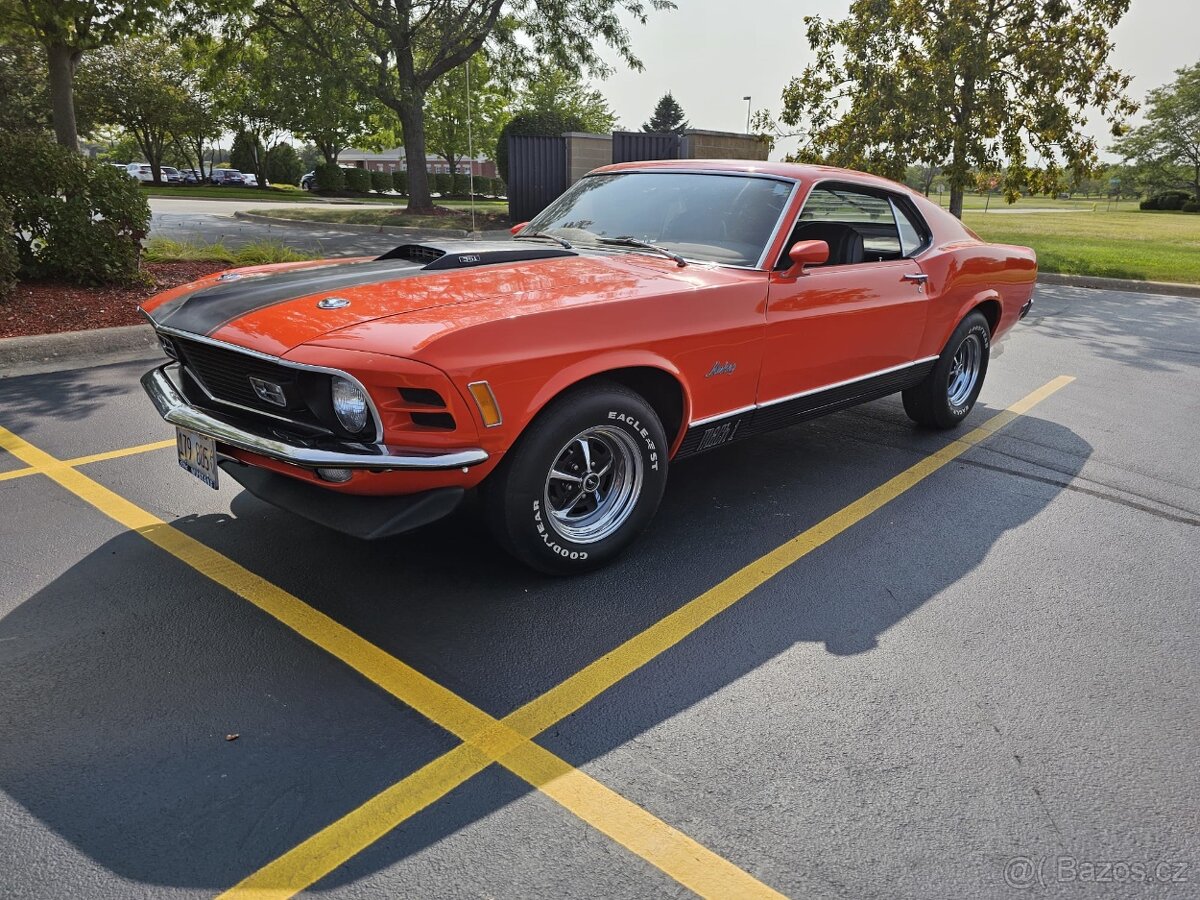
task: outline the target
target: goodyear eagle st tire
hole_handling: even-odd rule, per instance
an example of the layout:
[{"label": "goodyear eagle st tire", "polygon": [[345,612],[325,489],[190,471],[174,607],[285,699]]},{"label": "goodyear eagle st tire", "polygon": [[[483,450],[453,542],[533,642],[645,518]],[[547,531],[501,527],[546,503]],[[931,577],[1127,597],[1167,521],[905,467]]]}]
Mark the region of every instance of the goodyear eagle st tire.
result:
[{"label": "goodyear eagle st tire", "polygon": [[569,392],[551,402],[535,419],[484,486],[485,509],[490,528],[502,546],[527,565],[549,574],[572,574],[591,570],[609,562],[635,539],[654,517],[666,484],[668,443],[658,416],[641,396],[617,384],[599,383]]},{"label": "goodyear eagle st tire", "polygon": [[964,318],[956,328],[929,374],[921,383],[904,391],[902,395],[905,411],[914,422],[927,427],[945,430],[957,427],[972,409],[985,380],[990,356],[990,329],[987,321],[981,313],[974,311]]}]

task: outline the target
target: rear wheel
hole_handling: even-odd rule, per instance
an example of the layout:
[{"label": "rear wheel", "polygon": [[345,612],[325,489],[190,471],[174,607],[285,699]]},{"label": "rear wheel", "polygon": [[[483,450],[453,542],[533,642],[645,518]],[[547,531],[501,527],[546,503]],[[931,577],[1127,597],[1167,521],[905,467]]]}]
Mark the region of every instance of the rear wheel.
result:
[{"label": "rear wheel", "polygon": [[631,543],[653,518],[665,488],[667,464],[665,434],[655,412],[641,396],[620,386],[604,383],[577,389],[553,401],[530,426],[484,486],[486,514],[493,534],[508,551],[531,567],[550,574],[573,574],[605,565]]},{"label": "rear wheel", "polygon": [[931,371],[921,383],[904,391],[902,395],[905,411],[911,419],[921,425],[939,429],[955,428],[973,408],[986,376],[990,355],[990,329],[984,316],[978,312],[972,312],[959,323]]}]

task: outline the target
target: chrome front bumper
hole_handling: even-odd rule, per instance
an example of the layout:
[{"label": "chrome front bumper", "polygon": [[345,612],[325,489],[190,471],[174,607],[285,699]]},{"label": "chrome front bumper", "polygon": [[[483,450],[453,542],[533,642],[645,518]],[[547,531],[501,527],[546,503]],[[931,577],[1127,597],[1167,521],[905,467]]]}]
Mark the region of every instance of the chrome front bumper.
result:
[{"label": "chrome front bumper", "polygon": [[142,386],[165,421],[210,437],[225,445],[302,467],[363,468],[378,470],[445,470],[468,467],[485,462],[489,457],[485,450],[472,448],[437,453],[345,442],[326,442],[320,447],[290,443],[272,434],[266,425],[260,429],[228,421],[218,415],[192,405],[184,396],[168,370],[178,368],[176,364],[168,364],[147,372],[141,379]]}]

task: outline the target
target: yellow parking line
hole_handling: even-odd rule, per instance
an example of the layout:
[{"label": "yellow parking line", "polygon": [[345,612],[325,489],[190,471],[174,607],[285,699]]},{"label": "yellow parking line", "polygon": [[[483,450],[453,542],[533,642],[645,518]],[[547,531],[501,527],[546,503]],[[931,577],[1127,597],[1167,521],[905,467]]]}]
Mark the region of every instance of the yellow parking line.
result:
[{"label": "yellow parking line", "polygon": [[[505,717],[501,723],[529,741],[687,636],[778,573],[888,503],[1074,380],[1071,376],[1060,376],[791,540],[753,562],[536,699]],[[239,883],[222,897],[289,897],[315,883],[427,805],[487,767],[487,761],[463,744],[365,803]],[[738,896],[736,891],[719,894],[697,891],[710,896]],[[538,748],[529,742],[520,746]]]},{"label": "yellow parking line", "polygon": [[[0,426],[0,446],[103,513],[272,616],[462,740],[474,753],[446,762],[440,759],[416,774],[426,789],[424,796],[385,798],[378,807],[406,817],[474,774],[479,764],[496,761],[671,877],[703,896],[777,897],[781,895],[673,827],[656,818],[422,674],[290,594],[165,522]],[[297,883],[298,872],[305,871],[305,879],[331,870],[345,858],[336,831],[321,845],[331,852],[317,858],[308,857],[304,870],[284,866],[282,879],[266,881],[253,875],[238,887],[267,896],[290,896],[312,882]]]},{"label": "yellow parking line", "polygon": [[[164,440],[75,458],[61,461],[60,464],[72,468],[106,460],[118,458],[176,446],[176,442],[172,440]],[[0,473],[0,481],[8,480],[41,473],[41,469],[34,467],[27,467],[21,469]]]}]

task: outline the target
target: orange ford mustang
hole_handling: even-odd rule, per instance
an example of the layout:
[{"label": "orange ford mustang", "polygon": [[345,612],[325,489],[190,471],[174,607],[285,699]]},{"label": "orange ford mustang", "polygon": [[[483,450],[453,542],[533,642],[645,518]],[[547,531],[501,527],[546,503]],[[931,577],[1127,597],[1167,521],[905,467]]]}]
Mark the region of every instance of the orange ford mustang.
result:
[{"label": "orange ford mustang", "polygon": [[143,306],[172,361],[145,374],[142,384],[165,420],[177,426],[180,465],[216,488],[222,470],[259,498],[363,539],[394,535],[451,513],[469,489],[480,488],[492,531],[523,562],[550,573],[590,570],[612,559],[650,523],[662,496],[671,463],[733,441],[900,391],[909,417],[924,427],[953,428],[971,411],[986,376],[991,345],[1030,310],[1036,258],[1028,248],[987,244],[927,199],[891,181],[843,169],[738,161],[665,161],[608,166],[584,177],[508,241],[410,243],[379,257],[254,267],[222,272],[151,298]]}]

